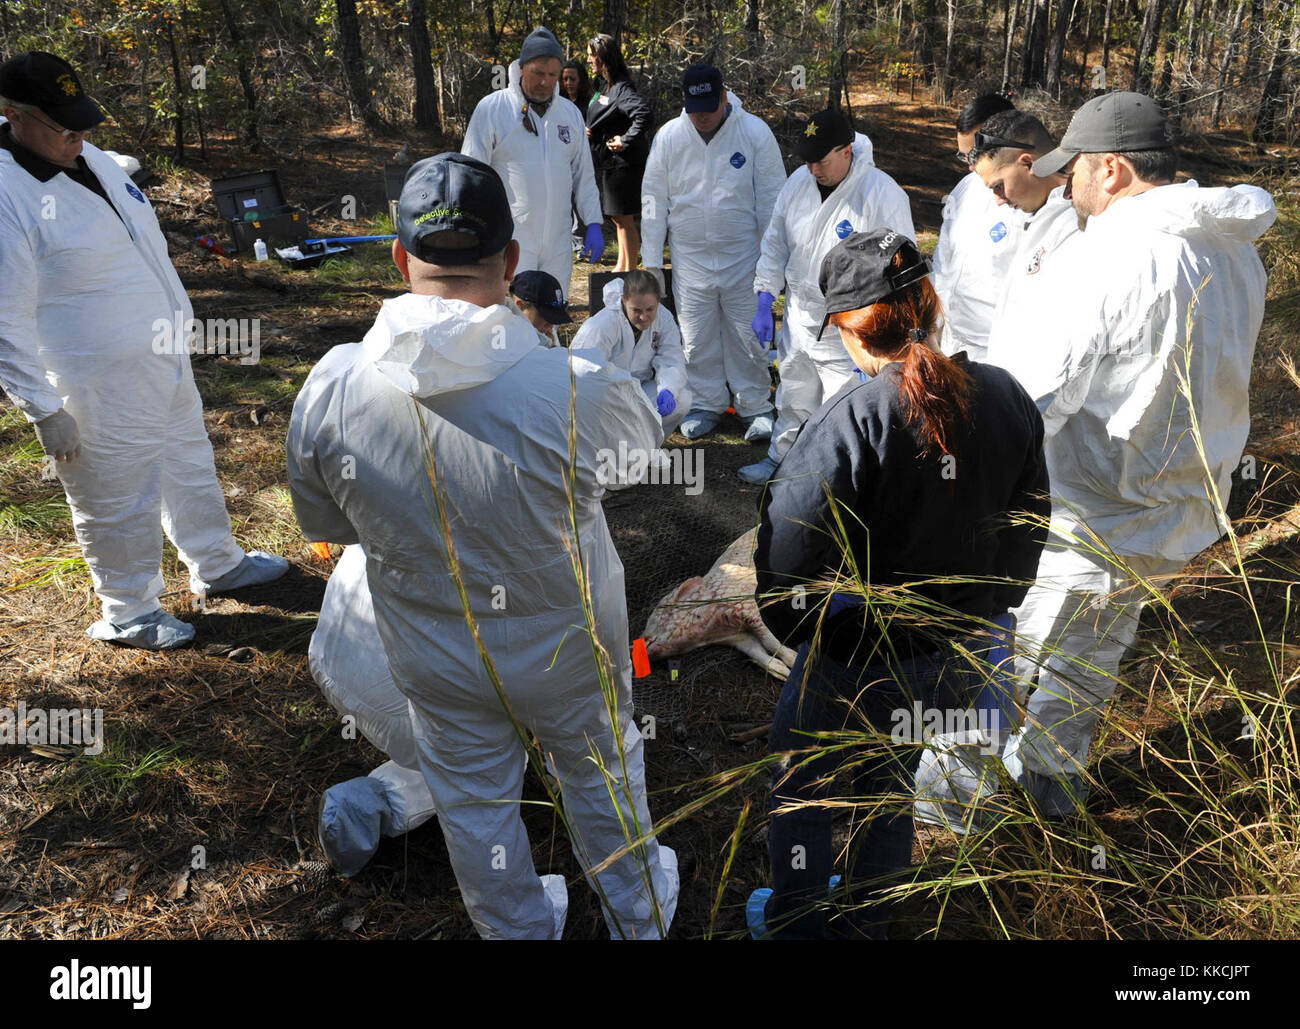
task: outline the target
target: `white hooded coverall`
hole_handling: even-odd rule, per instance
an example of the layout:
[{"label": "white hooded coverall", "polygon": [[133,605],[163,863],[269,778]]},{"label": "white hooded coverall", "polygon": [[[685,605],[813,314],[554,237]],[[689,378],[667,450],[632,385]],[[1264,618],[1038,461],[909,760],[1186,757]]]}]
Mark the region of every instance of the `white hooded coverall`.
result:
[{"label": "white hooded coverall", "polygon": [[1090,273],[1077,262],[1083,246],[1072,201],[1064,197],[1064,187],[1052,191],[1039,209],[1033,213],[1007,212],[1015,220],[1018,237],[1012,261],[1002,280],[1002,288],[987,341],[986,361],[1011,371],[1033,397],[1056,386],[1051,378],[1068,335],[1059,331],[1062,298],[1077,288],[1080,277]]},{"label": "white hooded coverall", "polygon": [[[557,903],[537,875],[518,806],[523,786],[523,743],[483,665],[451,574],[425,458],[435,456],[452,539],[478,631],[522,730],[535,732],[560,785],[576,852],[586,869],[603,861],[640,832],[646,842],[599,873],[610,935],[650,939],[670,923],[677,896],[676,857],[654,839],[645,795],[643,741],[631,713],[631,666],[623,573],[599,504],[598,452],[621,442],[652,450],[662,439],[658,419],[628,375],[537,344],[536,332],[511,309],[409,294],[387,301],[363,343],[336,347],[313,369],[296,402],[288,438],[289,478],[296,514],[308,539],[363,543],[376,622],[394,680],[411,701],[419,719],[418,760],[435,804],[467,910],[482,937],[558,938]],[[565,493],[571,396],[570,367],[576,372],[577,539],[594,603],[597,635],[612,661],[612,714],[599,685],[571,557],[566,548],[569,502]]]},{"label": "white hooded coverall", "polygon": [[816,180],[806,166],[797,169],[782,187],[763,238],[753,288],[755,293],[766,292],[776,297],[784,287],[788,289],[783,323],[788,330],[788,348],[779,354],[780,380],[777,395],[777,420],[768,455],[779,464],[806,419],[845,385],[859,377],[834,328],[817,338],[826,310],[818,283],[822,261],[826,253],[851,233],[890,228],[916,239],[907,196],[893,178],[874,166],[870,139],[858,132],[853,145],[851,169],[823,203]]},{"label": "white hooded coverall", "polygon": [[41,420],[63,408],[77,421],[83,446],[79,458],[55,465],[65,490],[77,537],[107,621],[125,623],[159,609],[163,531],[175,544],[196,593],[240,564],[245,554],[233,537],[192,373],[184,324],[193,318],[192,306],[168,256],[166,242],[145,195],[108,155],[86,142],[81,153],[113,204],[60,172],[43,183],[16,163],[8,149],[0,155],[0,386],[32,422]]},{"label": "white hooded coverall", "polygon": [[941,228],[933,258],[932,283],[944,307],[944,324],[941,347],[948,356],[964,350],[972,360],[984,361],[987,340],[998,300],[1017,245],[1020,213],[998,202],[996,195],[984,185],[978,174],[972,171],[960,180],[944,202]]},{"label": "white hooded coverall", "polygon": [[530,132],[522,123],[527,102],[520,85],[520,66],[518,60],[509,65],[509,85],[484,97],[474,109],[460,152],[489,164],[500,175],[507,191],[521,252],[518,270],[543,270],[555,278],[569,297],[573,262],[571,219],[574,202],[580,218],[588,225],[601,225],[603,216],[585,130],[585,117],[572,102],[560,94],[558,83],[544,118],[530,110],[527,115],[537,133]]},{"label": "white hooded coverall", "polygon": [[615,278],[606,283],[602,294],[605,306],[583,324],[569,346],[572,352],[590,351],[583,355],[594,362],[625,370],[639,383],[652,408],[657,411],[656,402],[659,391],[667,389],[673,394],[677,405],[669,415],[661,417],[664,436],[674,431],[690,408],[692,393],[689,387],[681,335],[670,311],[661,303],[654,321],[648,329],[639,333],[634,330],[622,308],[624,279]]},{"label": "white hooded coverall", "polygon": [[642,262],[647,268],[662,267],[665,236],[670,244],[674,294],[694,409],[720,414],[726,411],[734,392],[736,411],[743,419],[772,412],[768,352],[751,329],[756,299],[752,287],[761,239],[786,176],[778,144],[767,123],[743,110],[740,99],[728,92],[729,113],[717,133],[707,144],[684,112],[658,130],[651,148],[642,185]]},{"label": "white hooded coverall", "polygon": [[[340,716],[352,717],[361,735],[390,758],[363,779],[339,783],[326,792],[321,831],[331,833],[331,852],[339,871],[348,876],[358,873],[373,854],[381,835],[396,836],[417,828],[436,813],[433,799],[419,767],[416,739],[420,723],[410,701],[397,687],[390,672],[378,632],[366,577],[365,553],[359,545],[346,546],[330,576],[308,652],[310,670],[325,697]],[[331,796],[339,791],[349,792],[346,804]]]},{"label": "white hooded coverall", "polygon": [[[1056,320],[1044,330],[1059,335],[1064,343],[1030,358],[1041,365],[1020,379],[1032,381],[1046,427],[1046,451],[1053,494],[1053,533],[1040,561],[1038,581],[1016,613],[1021,647],[1016,675],[1038,680],[1029,698],[1026,725],[1009,743],[1004,759],[1011,774],[1046,776],[1048,810],[1066,814],[1083,802],[1081,780],[1095,724],[1116,687],[1120,659],[1136,635],[1142,603],[1148,594],[1135,577],[1153,578],[1155,587],[1230,528],[1223,508],[1250,426],[1248,389],[1255,344],[1262,320],[1267,276],[1253,244],[1277,218],[1273,200],[1258,187],[1203,188],[1189,182],[1160,186],[1116,201],[1078,235],[1080,275],[1058,287]],[[1193,409],[1204,455],[1193,436]]]}]

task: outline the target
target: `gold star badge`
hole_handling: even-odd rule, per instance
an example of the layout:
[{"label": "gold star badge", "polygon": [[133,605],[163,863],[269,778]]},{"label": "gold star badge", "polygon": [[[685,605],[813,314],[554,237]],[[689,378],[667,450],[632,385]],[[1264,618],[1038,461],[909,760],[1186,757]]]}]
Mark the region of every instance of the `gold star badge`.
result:
[{"label": "gold star badge", "polygon": [[816,123],[810,122],[805,130],[805,137],[812,137],[816,135],[817,129]]},{"label": "gold star badge", "polygon": [[70,75],[64,74],[58,77],[56,81],[60,87],[67,96],[76,96],[78,91],[76,83]]}]

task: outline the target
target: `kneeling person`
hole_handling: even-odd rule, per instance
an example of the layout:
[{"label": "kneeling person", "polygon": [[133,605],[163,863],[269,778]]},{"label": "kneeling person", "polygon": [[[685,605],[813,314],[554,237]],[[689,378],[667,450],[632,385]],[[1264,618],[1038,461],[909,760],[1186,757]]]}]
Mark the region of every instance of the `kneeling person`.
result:
[{"label": "kneeling person", "polygon": [[560,284],[554,277],[543,271],[533,270],[519,273],[511,282],[509,290],[516,307],[537,331],[543,346],[551,347],[560,346],[555,326],[572,322]]},{"label": "kneeling person", "polygon": [[665,436],[677,429],[691,404],[680,332],[672,315],[661,303],[661,290],[657,279],[646,271],[634,270],[621,279],[613,279],[604,288],[605,307],[583,324],[570,346],[571,351],[599,351],[598,362],[624,369],[640,382],[647,397],[659,412]]}]

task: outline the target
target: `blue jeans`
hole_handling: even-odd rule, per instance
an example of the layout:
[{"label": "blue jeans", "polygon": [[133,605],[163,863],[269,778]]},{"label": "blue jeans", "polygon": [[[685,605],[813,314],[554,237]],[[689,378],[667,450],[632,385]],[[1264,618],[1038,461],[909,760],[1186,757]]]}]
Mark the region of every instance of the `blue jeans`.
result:
[{"label": "blue jeans", "polygon": [[[912,803],[913,781],[920,755],[920,743],[893,743],[889,737],[896,727],[913,724],[916,703],[927,709],[964,707],[974,682],[969,661],[949,651],[865,668],[851,668],[823,655],[809,662],[809,644],[802,645],[777,705],[770,742],[771,752],[799,751],[774,769],[769,844],[774,891],[766,906],[765,923],[774,938],[803,939],[842,936],[885,939],[891,904],[877,893],[901,881],[900,873],[910,864],[913,840]],[[835,809],[824,802],[836,797],[865,807],[866,815],[856,811],[845,873],[836,901],[843,905],[839,916],[828,924],[828,880],[832,872],[832,817]],[[815,739],[808,733],[864,733],[863,741]],[[833,779],[842,769],[852,782],[847,793],[833,791]],[[794,810],[778,810],[795,804],[804,805]]]}]

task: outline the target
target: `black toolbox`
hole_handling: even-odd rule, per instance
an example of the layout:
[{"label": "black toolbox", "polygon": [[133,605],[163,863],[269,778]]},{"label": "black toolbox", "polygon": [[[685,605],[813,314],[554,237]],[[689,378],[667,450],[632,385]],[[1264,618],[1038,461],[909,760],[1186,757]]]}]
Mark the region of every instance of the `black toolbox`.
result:
[{"label": "black toolbox", "polygon": [[236,251],[246,254],[252,252],[255,240],[262,239],[270,250],[277,246],[285,247],[299,245],[310,236],[306,213],[287,203],[277,170],[264,170],[211,180],[211,188],[220,216],[228,223]]}]

